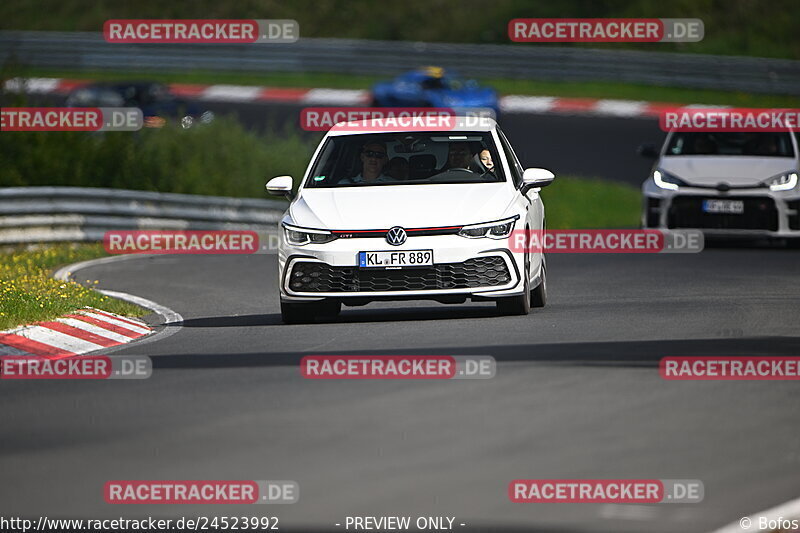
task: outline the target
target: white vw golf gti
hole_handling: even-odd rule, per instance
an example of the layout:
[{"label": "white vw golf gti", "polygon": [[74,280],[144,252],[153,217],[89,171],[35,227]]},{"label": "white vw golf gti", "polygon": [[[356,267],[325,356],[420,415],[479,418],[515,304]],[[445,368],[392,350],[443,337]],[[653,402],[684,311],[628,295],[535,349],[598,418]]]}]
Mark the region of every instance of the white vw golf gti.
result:
[{"label": "white vw golf gti", "polygon": [[282,319],[290,324],[338,314],[342,305],[355,306],[382,300],[428,299],[444,303],[464,303],[467,299],[495,301],[502,314],[527,314],[531,307],[543,307],[546,301],[545,257],[540,251],[515,249],[510,240],[515,230],[543,231],[545,216],[539,189],[553,182],[554,176],[548,169],[523,169],[503,133],[492,119],[473,120],[471,125],[461,118],[447,128],[400,131],[386,119],[344,124],[329,131],[319,145],[295,196],[291,176],[279,176],[266,183],[269,193],[290,197],[290,205],[281,222],[282,234],[279,250],[279,279]]}]

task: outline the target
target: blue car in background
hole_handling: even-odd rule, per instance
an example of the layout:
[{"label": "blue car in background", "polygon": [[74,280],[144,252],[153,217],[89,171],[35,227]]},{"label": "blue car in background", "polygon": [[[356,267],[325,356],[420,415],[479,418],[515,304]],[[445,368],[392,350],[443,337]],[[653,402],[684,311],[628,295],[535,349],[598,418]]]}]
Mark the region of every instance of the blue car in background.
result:
[{"label": "blue car in background", "polygon": [[372,106],[377,107],[437,107],[460,108],[490,108],[497,114],[499,110],[497,91],[488,87],[482,87],[474,80],[463,80],[439,67],[423,67],[403,74],[391,81],[376,83],[372,90]]}]

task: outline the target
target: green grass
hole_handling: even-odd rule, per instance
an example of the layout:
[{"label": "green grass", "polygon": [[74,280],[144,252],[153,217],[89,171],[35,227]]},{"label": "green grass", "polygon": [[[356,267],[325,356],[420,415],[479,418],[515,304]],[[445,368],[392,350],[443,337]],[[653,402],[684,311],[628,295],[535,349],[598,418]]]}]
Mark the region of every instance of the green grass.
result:
[{"label": "green grass", "polygon": [[548,229],[631,228],[639,228],[641,207],[641,194],[638,188],[624,184],[612,183],[595,179],[572,177],[557,177],[552,185],[542,190],[542,197],[544,202]]},{"label": "green grass", "polygon": [[[785,95],[766,95],[710,90],[652,86],[612,82],[553,82],[532,80],[496,79],[479,79],[481,83],[493,87],[501,94],[587,98],[602,98],[690,104],[729,105],[740,107],[800,107],[800,97]],[[176,73],[165,73],[161,71],[142,71],[134,73],[118,71],[77,72],[54,69],[16,68],[2,72],[4,78],[19,76],[30,77],[49,77],[106,81],[145,79],[168,83],[253,85],[277,87],[354,89],[369,90],[375,82],[388,79],[380,76],[366,76],[332,73],[289,73],[285,72],[261,73],[206,72]]]},{"label": "green grass", "polygon": [[[0,331],[20,325],[50,320],[88,306],[126,316],[142,316],[150,312],[135,305],[105,296],[91,288],[72,281],[64,282],[51,277],[52,271],[63,265],[107,255],[100,244],[60,244],[48,246],[40,246],[33,249],[17,248],[0,252]],[[84,280],[91,286],[97,285],[97,281]]]},{"label": "green grass", "polygon": [[218,117],[213,123],[188,130],[173,125],[158,129],[147,128],[136,133],[110,132],[100,135],[75,132],[23,132],[5,133],[0,148],[0,175],[4,186],[66,186],[101,187],[208,195],[265,198],[264,185],[269,177],[286,174],[300,178],[320,136],[302,137],[295,131],[272,131],[262,135],[247,131],[234,118]]}]

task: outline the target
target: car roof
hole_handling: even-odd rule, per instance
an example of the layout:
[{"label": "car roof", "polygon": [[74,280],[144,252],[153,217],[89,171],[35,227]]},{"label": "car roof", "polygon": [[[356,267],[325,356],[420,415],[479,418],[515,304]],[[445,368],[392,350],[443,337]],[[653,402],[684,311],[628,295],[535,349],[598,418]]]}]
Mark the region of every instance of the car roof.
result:
[{"label": "car roof", "polygon": [[456,123],[441,127],[402,128],[397,126],[397,119],[391,117],[362,120],[338,123],[328,131],[327,136],[337,136],[370,134],[389,133],[448,132],[490,132],[497,128],[497,122],[492,118],[482,117],[478,121],[475,117],[455,116]]}]

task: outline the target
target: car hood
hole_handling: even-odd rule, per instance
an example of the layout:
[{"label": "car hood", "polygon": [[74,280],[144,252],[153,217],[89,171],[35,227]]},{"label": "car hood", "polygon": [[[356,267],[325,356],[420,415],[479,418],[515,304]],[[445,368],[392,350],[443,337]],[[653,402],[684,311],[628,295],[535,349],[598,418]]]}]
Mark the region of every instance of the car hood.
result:
[{"label": "car hood", "polygon": [[289,214],[296,225],[310,228],[352,230],[363,229],[387,229],[397,225],[408,228],[427,227],[456,226],[492,221],[505,217],[507,209],[513,200],[514,189],[506,183],[479,183],[475,184],[438,184],[392,185],[305,189],[292,204]]},{"label": "car hood", "polygon": [[719,156],[672,156],[661,158],[660,168],[692,185],[711,186],[724,182],[730,185],[739,186],[757,185],[769,178],[796,167],[794,158],[774,157]]}]

